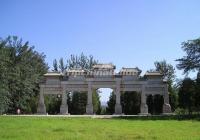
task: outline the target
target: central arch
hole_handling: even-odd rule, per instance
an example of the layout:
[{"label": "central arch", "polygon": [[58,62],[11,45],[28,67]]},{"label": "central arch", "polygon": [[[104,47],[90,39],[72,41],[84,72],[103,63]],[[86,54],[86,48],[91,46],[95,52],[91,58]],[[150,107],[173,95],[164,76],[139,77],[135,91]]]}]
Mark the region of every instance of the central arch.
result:
[{"label": "central arch", "polygon": [[[97,91],[100,97],[101,108],[101,112],[100,114],[102,115],[114,113],[112,111],[111,113],[108,109],[116,104],[108,104],[109,100],[110,100],[111,96],[113,93],[113,89],[111,88],[98,88]],[[114,111],[114,107],[113,110]]]}]

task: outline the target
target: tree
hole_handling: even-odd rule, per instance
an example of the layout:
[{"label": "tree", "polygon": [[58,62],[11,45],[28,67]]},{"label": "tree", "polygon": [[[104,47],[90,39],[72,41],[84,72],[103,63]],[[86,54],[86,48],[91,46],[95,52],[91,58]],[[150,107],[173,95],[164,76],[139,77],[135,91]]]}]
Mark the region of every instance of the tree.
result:
[{"label": "tree", "polygon": [[100,96],[99,95],[100,91],[98,90],[93,90],[93,96],[92,94],[93,99],[92,97],[93,103],[93,109],[96,114],[100,114],[101,112],[101,107]]},{"label": "tree", "polygon": [[46,110],[48,113],[49,114],[55,114],[53,115],[58,114],[60,113],[61,98],[61,96],[56,95],[53,95],[49,96],[45,96],[45,100]]},{"label": "tree", "polygon": [[125,92],[121,94],[121,98],[122,102],[121,101],[123,112],[124,114],[131,115],[140,113],[140,94],[139,94],[136,92]]},{"label": "tree", "polygon": [[0,85],[0,114],[4,113],[8,110],[10,102],[10,97],[9,99],[10,93],[7,91],[9,91],[8,86],[8,77],[7,79],[9,69],[8,66],[9,62],[10,64],[9,49],[5,47],[7,41],[5,40],[1,40],[0,43],[0,82],[1,80]]},{"label": "tree", "polygon": [[[188,74],[191,71],[196,71],[198,72],[196,81],[194,81],[195,83],[195,96],[193,101],[195,105],[194,105],[196,109],[200,110],[200,79],[199,81],[200,73],[200,38],[196,38],[198,39],[190,40],[186,41],[182,43],[182,48],[186,55],[181,58],[176,60],[177,62],[178,60],[179,64],[177,64],[177,68],[181,70],[182,69],[184,70],[184,74]],[[188,95],[189,97],[187,98],[193,98]],[[180,104],[184,105],[183,104],[182,101]],[[189,101],[192,99],[188,99]],[[193,86],[192,89],[193,91]]]},{"label": "tree", "polygon": [[72,108],[68,110],[70,110],[72,111],[69,113],[73,114],[85,114],[86,107],[87,101],[87,93],[85,92],[73,92],[72,95],[72,103],[71,101],[72,106],[71,106]]},{"label": "tree", "polygon": [[198,72],[197,77],[195,81],[195,106],[198,112],[200,112],[200,72]]},{"label": "tree", "polygon": [[58,60],[54,59],[53,64],[53,69],[54,67],[53,71],[58,72],[58,66],[57,61]]},{"label": "tree", "polygon": [[98,61],[94,59],[92,55],[88,56],[90,57],[84,55],[82,52],[80,56],[76,55],[71,55],[70,57],[67,61],[67,68],[70,69],[77,69],[79,68],[88,70],[92,68],[93,65],[98,63]]},{"label": "tree", "polygon": [[185,78],[182,82],[180,86],[179,93],[178,91],[179,99],[179,107],[184,109],[188,109],[189,113],[191,113],[194,106],[195,100],[195,82],[193,80],[189,78]]},{"label": "tree", "polygon": [[0,90],[1,94],[0,95],[1,105],[0,109],[1,109],[0,113],[16,113],[16,108],[20,108],[23,113],[34,113],[36,110],[36,106],[37,102],[33,102],[37,98],[39,91],[39,82],[41,81],[43,74],[47,72],[48,67],[44,60],[45,56],[42,52],[41,54],[34,50],[34,47],[29,46],[28,42],[22,43],[22,39],[18,39],[16,36],[10,37],[10,36],[5,39],[0,39],[0,67],[1,65],[0,72],[0,81],[1,79],[0,85],[1,89]]},{"label": "tree", "polygon": [[182,56],[184,57],[176,60],[177,61],[180,63],[177,65],[178,70],[179,69],[183,69],[184,71],[184,73],[188,73],[189,71],[193,71],[195,70],[200,71],[200,38],[197,39],[192,40],[188,40],[188,41],[182,43],[182,48],[185,53],[186,53],[186,56]]},{"label": "tree", "polygon": [[[123,113],[129,115],[134,114],[138,114],[140,111],[140,94],[139,94],[136,92],[123,92],[125,93],[121,93],[120,98],[121,96],[121,102]],[[114,93],[115,92],[111,92],[109,99],[107,103],[106,114],[114,114],[115,112],[116,97]]]},{"label": "tree", "polygon": [[173,112],[176,108],[178,103],[177,102],[177,94],[176,89],[173,84],[174,81],[176,76],[175,75],[175,69],[172,65],[167,63],[166,60],[162,60],[164,61],[157,61],[154,63],[155,67],[155,70],[161,72],[159,73],[163,74],[163,78],[166,80],[167,80],[168,85],[169,97],[169,101]]},{"label": "tree", "polygon": [[60,68],[61,72],[64,72],[65,68],[66,69],[64,65],[63,58],[60,58],[59,63],[59,70]]},{"label": "tree", "polygon": [[166,60],[162,60],[164,61],[158,61],[154,62],[155,67],[156,69],[154,70],[161,72],[159,73],[163,74],[163,77],[166,81],[167,79],[168,84],[171,85],[172,85],[175,78],[175,69],[172,65],[167,63]]},{"label": "tree", "polygon": [[163,102],[163,97],[160,95],[149,95],[147,98],[148,112],[152,114],[158,114],[162,113],[162,107],[164,100]]},{"label": "tree", "polygon": [[115,113],[115,108],[116,98],[114,92],[111,92],[109,99],[107,103],[107,105],[108,105],[106,109],[106,113],[111,115]]}]

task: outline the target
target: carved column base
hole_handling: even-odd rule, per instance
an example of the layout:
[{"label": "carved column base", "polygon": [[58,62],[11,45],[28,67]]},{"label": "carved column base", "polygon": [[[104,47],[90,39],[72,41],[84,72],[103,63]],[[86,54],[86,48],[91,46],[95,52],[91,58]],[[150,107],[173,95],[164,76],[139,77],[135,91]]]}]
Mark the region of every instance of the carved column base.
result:
[{"label": "carved column base", "polygon": [[149,113],[148,112],[148,108],[147,104],[143,104],[145,103],[141,104],[140,111],[140,113],[138,114],[143,115],[148,115]]},{"label": "carved column base", "polygon": [[164,103],[163,106],[163,114],[169,114],[173,112],[171,112],[171,108],[170,104]]},{"label": "carved column base", "polygon": [[68,115],[68,105],[63,104],[63,105],[60,106],[60,114],[64,115]]},{"label": "carved column base", "polygon": [[122,114],[122,108],[121,104],[116,104],[115,107],[115,113],[113,114],[120,115]]},{"label": "carved column base", "polygon": [[91,104],[87,104],[86,107],[86,114],[89,115],[93,115],[93,105]]},{"label": "carved column base", "polygon": [[39,103],[38,106],[37,110],[37,114],[41,114],[46,115],[46,108],[45,104],[41,103]]}]

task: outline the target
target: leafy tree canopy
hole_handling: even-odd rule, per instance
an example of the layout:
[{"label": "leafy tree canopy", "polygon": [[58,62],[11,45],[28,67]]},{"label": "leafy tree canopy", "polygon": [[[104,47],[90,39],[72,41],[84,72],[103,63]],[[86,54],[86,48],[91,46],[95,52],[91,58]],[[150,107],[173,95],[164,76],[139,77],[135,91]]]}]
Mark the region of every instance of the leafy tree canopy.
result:
[{"label": "leafy tree canopy", "polygon": [[166,60],[162,60],[164,61],[158,61],[154,62],[156,72],[157,71],[158,71],[163,74],[165,80],[166,79],[170,85],[171,84],[172,84],[175,78],[175,69],[172,65],[167,63]]},{"label": "leafy tree canopy", "polygon": [[45,55],[41,54],[34,50],[34,46],[30,46],[28,42],[22,43],[22,39],[18,39],[18,37],[14,36],[12,37],[10,36],[5,39],[0,39],[0,95],[0,113],[15,113],[17,108],[20,108],[23,112],[28,113],[33,113],[36,109],[36,98],[38,94],[39,90],[39,83],[41,79],[43,74],[47,71],[48,67],[45,61]]},{"label": "leafy tree canopy", "polygon": [[183,51],[187,54],[182,58],[175,60],[179,62],[179,64],[177,66],[177,68],[181,70],[182,68],[184,71],[184,73],[188,73],[190,71],[196,71],[194,70],[200,71],[200,38],[192,40],[188,40],[188,41],[182,43],[182,47]]}]

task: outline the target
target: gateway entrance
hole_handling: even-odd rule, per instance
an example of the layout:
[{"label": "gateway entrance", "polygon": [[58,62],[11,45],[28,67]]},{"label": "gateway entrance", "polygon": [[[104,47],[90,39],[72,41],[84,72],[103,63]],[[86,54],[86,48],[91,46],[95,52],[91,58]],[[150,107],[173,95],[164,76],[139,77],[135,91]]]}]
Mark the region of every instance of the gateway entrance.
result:
[{"label": "gateway entrance", "polygon": [[39,102],[37,110],[38,114],[46,114],[46,108],[44,102],[44,95],[53,94],[57,94],[62,95],[62,102],[60,108],[60,114],[68,114],[68,110],[67,99],[66,93],[75,91],[82,92],[87,92],[87,97],[86,114],[92,115],[93,113],[92,95],[92,91],[99,88],[109,88],[113,89],[113,91],[116,97],[115,110],[115,114],[119,115],[123,113],[121,104],[120,97],[121,92],[130,91],[135,91],[141,94],[140,114],[148,114],[147,97],[149,95],[162,95],[164,99],[163,109],[163,113],[171,113],[171,108],[169,102],[168,88],[167,84],[163,79],[163,75],[158,72],[146,72],[143,78],[140,77],[141,71],[139,68],[123,68],[117,73],[115,73],[115,66],[112,64],[98,64],[93,66],[91,70],[77,69],[68,69],[62,73],[54,72],[49,72],[44,75],[44,79],[40,85],[40,95]]}]

